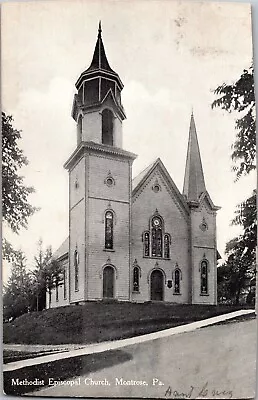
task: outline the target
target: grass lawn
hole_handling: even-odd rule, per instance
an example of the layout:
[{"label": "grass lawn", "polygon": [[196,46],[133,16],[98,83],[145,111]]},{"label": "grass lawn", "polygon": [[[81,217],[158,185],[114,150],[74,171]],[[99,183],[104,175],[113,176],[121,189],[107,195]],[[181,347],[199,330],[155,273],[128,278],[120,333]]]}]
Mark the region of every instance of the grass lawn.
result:
[{"label": "grass lawn", "polygon": [[131,337],[136,335],[140,335],[184,324],[230,312],[244,308],[241,306],[236,306],[220,305],[216,306],[204,305],[185,305],[158,303],[148,303],[140,304],[115,302],[115,303],[89,302],[82,305],[69,306],[24,314],[12,322],[3,324],[3,343],[9,343],[53,345],[60,344],[86,344]]}]

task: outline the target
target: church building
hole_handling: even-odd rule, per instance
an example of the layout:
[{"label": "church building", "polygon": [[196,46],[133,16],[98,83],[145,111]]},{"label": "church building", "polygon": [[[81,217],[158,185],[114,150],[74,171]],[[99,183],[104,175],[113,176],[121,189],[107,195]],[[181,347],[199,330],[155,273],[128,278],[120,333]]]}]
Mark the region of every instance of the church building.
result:
[{"label": "church building", "polygon": [[48,307],[57,307],[72,304],[81,304],[87,301],[100,301],[111,300],[133,302],[159,301],[173,303],[202,304],[217,304],[217,271],[216,214],[220,207],[214,205],[206,189],[195,123],[193,113],[190,119],[189,137],[183,189],[181,194],[162,162],[159,158],[133,179],[132,168],[136,155],[123,149],[123,122],[126,117],[121,98],[123,84],[118,74],[110,67],[105,52],[100,24],[96,44],[91,64],[79,77],[75,84],[77,91],[74,97],[72,115],[77,124],[77,144],[76,148],[64,165],[69,175],[69,236],[53,256],[63,267],[63,278],[47,297]]}]

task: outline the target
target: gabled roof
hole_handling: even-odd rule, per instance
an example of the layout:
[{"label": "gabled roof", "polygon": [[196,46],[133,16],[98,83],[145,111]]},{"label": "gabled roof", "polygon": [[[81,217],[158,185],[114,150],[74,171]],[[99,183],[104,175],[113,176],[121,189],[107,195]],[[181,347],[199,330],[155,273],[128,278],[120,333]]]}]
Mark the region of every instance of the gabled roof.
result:
[{"label": "gabled roof", "polygon": [[132,182],[133,188],[132,197],[136,196],[138,192],[150,176],[154,170],[155,168],[159,168],[161,172],[167,181],[168,185],[171,189],[181,206],[188,215],[189,212],[189,208],[187,203],[184,197],[179,191],[177,187],[171,177],[161,160],[162,159],[158,158],[134,178]]},{"label": "gabled roof", "polygon": [[104,97],[101,102],[103,105],[103,103],[109,101],[107,100],[111,100],[116,107],[119,111],[121,115],[119,116],[123,119],[127,118],[123,107],[121,103],[120,105],[117,101],[111,88],[110,88]]},{"label": "gabled roof", "polygon": [[146,174],[149,172],[152,167],[157,161],[156,159],[155,161],[154,161],[148,166],[143,170],[135,177],[133,178],[132,183],[132,189],[134,192],[134,190],[138,185]]},{"label": "gabled roof", "polygon": [[216,211],[222,208],[218,206],[215,206],[211,199],[211,198],[208,192],[206,191],[202,193],[199,198],[199,203],[201,204],[205,198],[206,198],[208,202],[211,209]]},{"label": "gabled roof", "polygon": [[189,135],[187,154],[185,173],[183,191],[183,193],[186,197],[188,201],[198,202],[200,195],[204,192],[206,192],[205,182],[204,177],[199,147],[196,129],[193,113],[192,113],[190,122]]},{"label": "gabled roof", "polygon": [[53,258],[58,259],[66,255],[68,256],[69,246],[69,237],[67,237],[63,243],[61,245],[55,252],[53,255]]}]

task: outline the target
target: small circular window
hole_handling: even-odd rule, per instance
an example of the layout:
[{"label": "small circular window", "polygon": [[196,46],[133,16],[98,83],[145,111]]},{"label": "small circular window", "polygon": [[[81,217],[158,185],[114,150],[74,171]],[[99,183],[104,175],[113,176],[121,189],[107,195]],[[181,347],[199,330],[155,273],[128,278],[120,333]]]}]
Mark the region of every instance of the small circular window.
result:
[{"label": "small circular window", "polygon": [[113,185],[114,185],[114,181],[112,177],[108,177],[105,181],[106,185],[110,187]]},{"label": "small circular window", "polygon": [[160,186],[157,184],[156,183],[153,187],[153,191],[156,193],[158,193],[160,190]]},{"label": "small circular window", "polygon": [[208,228],[207,224],[204,222],[200,225],[200,228],[203,232],[207,230]]}]

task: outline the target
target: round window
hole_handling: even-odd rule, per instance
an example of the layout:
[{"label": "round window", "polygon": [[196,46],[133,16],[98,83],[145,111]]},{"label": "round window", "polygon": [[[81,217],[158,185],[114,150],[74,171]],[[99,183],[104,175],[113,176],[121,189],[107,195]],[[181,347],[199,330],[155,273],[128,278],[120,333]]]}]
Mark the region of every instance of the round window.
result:
[{"label": "round window", "polygon": [[157,183],[155,186],[154,184],[153,190],[156,194],[157,193],[160,191],[160,187]]},{"label": "round window", "polygon": [[107,186],[112,186],[113,184],[114,183],[112,178],[110,177],[106,179],[106,182]]}]

